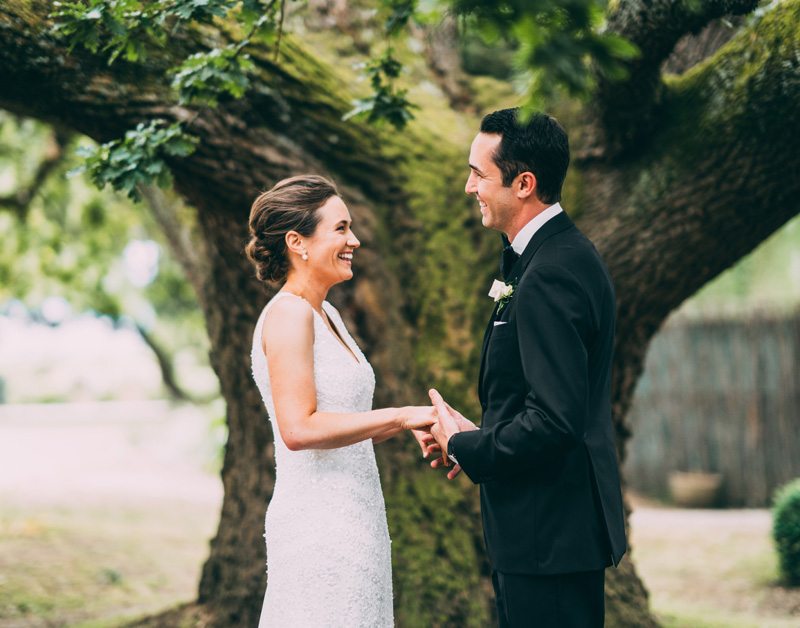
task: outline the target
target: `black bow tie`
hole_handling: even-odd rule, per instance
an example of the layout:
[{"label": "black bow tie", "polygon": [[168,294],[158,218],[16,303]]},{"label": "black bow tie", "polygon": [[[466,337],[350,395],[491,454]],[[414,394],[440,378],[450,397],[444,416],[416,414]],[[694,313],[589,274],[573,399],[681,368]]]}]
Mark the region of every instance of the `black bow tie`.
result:
[{"label": "black bow tie", "polygon": [[511,274],[513,267],[520,256],[513,248],[510,244],[504,247],[501,258],[500,269],[504,281],[508,280]]}]

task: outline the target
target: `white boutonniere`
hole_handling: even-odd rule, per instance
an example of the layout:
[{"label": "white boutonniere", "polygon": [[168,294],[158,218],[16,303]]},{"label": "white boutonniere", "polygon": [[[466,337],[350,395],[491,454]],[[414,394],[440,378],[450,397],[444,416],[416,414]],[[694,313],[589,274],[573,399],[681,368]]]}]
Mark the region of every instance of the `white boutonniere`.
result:
[{"label": "white boutonniere", "polygon": [[497,313],[500,313],[505,306],[511,299],[513,296],[515,288],[515,284],[507,284],[495,279],[488,294],[498,305]]}]

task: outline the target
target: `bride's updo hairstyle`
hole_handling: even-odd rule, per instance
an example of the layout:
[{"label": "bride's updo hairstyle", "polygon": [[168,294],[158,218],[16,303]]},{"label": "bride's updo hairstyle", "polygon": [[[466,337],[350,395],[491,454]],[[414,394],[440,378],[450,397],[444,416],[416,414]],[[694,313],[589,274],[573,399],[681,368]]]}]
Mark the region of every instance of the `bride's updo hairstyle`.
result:
[{"label": "bride's updo hairstyle", "polygon": [[312,235],[319,221],[318,209],[330,198],[339,195],[335,184],[326,178],[315,175],[301,175],[284,179],[275,184],[271,189],[259,195],[252,205],[249,221],[250,240],[246,247],[245,252],[256,268],[256,273],[259,280],[281,283],[286,279],[290,266],[285,237],[288,232],[295,231],[301,235],[308,237]]}]

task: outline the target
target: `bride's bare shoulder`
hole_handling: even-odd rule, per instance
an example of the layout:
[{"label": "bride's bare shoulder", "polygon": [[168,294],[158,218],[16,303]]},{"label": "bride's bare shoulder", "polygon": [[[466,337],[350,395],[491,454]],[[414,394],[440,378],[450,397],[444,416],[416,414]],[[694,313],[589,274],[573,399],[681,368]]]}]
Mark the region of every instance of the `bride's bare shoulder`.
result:
[{"label": "bride's bare shoulder", "polygon": [[310,304],[302,298],[292,295],[279,298],[270,306],[266,313],[262,330],[262,340],[267,344],[284,341],[295,342],[304,340],[308,335],[313,333],[313,311]]},{"label": "bride's bare shoulder", "polygon": [[313,314],[312,306],[304,299],[289,293],[287,296],[279,297],[271,304],[266,315],[267,319],[275,321],[286,319],[307,318],[310,320]]}]

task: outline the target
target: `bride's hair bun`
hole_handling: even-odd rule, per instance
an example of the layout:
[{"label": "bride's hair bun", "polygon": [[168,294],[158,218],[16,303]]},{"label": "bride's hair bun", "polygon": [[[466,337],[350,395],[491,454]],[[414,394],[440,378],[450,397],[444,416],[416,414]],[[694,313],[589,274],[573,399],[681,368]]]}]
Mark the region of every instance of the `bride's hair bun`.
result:
[{"label": "bride's hair bun", "polygon": [[259,280],[280,283],[286,280],[290,265],[285,239],[287,232],[294,231],[307,238],[312,235],[319,221],[317,210],[331,197],[339,195],[334,183],[326,178],[315,175],[301,175],[281,180],[268,191],[261,194],[254,201],[251,209],[249,221],[250,240],[245,249],[247,255],[254,265]]}]

